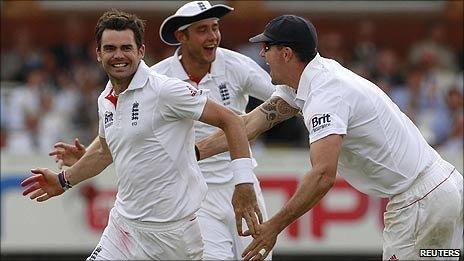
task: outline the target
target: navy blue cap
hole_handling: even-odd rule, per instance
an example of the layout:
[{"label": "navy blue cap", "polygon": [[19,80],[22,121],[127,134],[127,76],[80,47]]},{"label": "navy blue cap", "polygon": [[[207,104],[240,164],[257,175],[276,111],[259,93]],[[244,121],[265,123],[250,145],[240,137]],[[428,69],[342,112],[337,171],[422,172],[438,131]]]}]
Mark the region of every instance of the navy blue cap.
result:
[{"label": "navy blue cap", "polygon": [[294,15],[281,15],[270,21],[265,27],[264,32],[249,39],[250,42],[254,43],[265,42],[277,44],[292,44],[306,47],[317,52],[317,34],[314,26],[308,19]]}]

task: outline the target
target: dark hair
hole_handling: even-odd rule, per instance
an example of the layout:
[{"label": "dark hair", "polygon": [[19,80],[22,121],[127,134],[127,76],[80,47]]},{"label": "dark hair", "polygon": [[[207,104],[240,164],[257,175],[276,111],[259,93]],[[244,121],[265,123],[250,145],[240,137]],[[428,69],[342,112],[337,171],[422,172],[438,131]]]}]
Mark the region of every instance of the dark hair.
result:
[{"label": "dark hair", "polygon": [[312,60],[313,60],[317,53],[317,51],[316,50],[312,50],[309,48],[305,46],[297,45],[290,45],[292,46],[288,46],[296,53],[296,55],[300,61],[304,63],[308,63]]},{"label": "dark hair", "polygon": [[305,63],[309,63],[312,59],[313,60],[317,53],[317,51],[315,50],[311,50],[305,46],[301,45],[302,44],[289,43],[286,43],[282,44],[276,44],[284,47],[288,47],[292,49],[296,56],[300,61],[301,62]]},{"label": "dark hair", "polygon": [[132,30],[134,34],[135,41],[137,45],[137,49],[141,47],[143,43],[143,37],[145,29],[145,21],[138,18],[135,14],[131,14],[115,9],[111,9],[104,13],[99,19],[96,26],[95,33],[95,37],[98,50],[101,46],[101,40],[103,32],[106,29],[121,31],[128,29]]}]

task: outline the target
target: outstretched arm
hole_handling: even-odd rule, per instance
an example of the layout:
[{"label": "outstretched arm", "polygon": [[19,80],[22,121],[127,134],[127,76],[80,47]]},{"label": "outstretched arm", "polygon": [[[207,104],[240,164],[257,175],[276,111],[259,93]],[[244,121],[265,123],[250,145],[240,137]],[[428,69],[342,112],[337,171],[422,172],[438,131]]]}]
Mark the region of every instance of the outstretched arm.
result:
[{"label": "outstretched arm", "polygon": [[113,162],[112,156],[105,139],[101,137],[97,137],[99,142],[94,141],[91,146],[87,150],[81,159],[80,159],[72,166],[66,170],[66,177],[69,182],[73,185],[80,183],[80,182],[95,176],[102,172],[103,170]]},{"label": "outstretched arm", "polygon": [[[279,123],[295,116],[300,111],[292,107],[280,97],[273,96],[249,113],[242,116],[244,123],[245,123],[246,133],[248,140],[253,140],[261,134]],[[207,137],[196,143],[200,153],[200,160],[229,150],[228,143],[223,131],[219,129],[219,131]]]},{"label": "outstretched arm", "polygon": [[[246,260],[260,260],[264,259],[274,246],[276,242],[278,234],[285,228],[317,204],[331,188],[335,182],[337,169],[338,159],[340,153],[342,141],[342,136],[333,134],[319,140],[311,144],[310,151],[310,158],[312,169],[305,175],[300,183],[298,188],[292,197],[279,212],[266,222],[261,225],[260,229],[262,233],[254,237],[253,241],[245,250],[241,256]],[[265,249],[265,253],[259,251]],[[245,235],[250,234],[246,232]]]},{"label": "outstretched arm", "polygon": [[59,169],[62,169],[63,165],[69,167],[75,164],[87,151],[91,153],[95,152],[101,146],[100,141],[98,135],[88,147],[87,150],[79,141],[77,137],[74,141],[74,145],[61,142],[57,142],[54,146],[54,150],[49,153],[49,156],[53,156],[55,159],[55,161],[58,165]]},{"label": "outstretched arm", "polygon": [[261,211],[258,206],[254,189],[253,184],[254,179],[252,171],[252,164],[250,156],[249,144],[247,140],[243,121],[240,117],[230,110],[218,104],[211,100],[208,100],[204,108],[200,121],[221,128],[225,136],[224,140],[226,140],[230,148],[231,162],[230,167],[233,173],[233,181],[236,186],[234,192],[232,199],[232,204],[234,207],[237,230],[239,235],[243,235],[242,228],[242,218],[245,220],[251,233],[254,234],[258,231],[254,230],[263,219]]},{"label": "outstretched arm", "polygon": [[[79,161],[70,168],[63,172],[64,179],[66,180],[73,186],[84,180],[88,179],[97,175],[113,162],[112,157],[105,140],[106,139],[99,137],[99,148],[91,151],[87,151]],[[58,177],[57,173],[45,168],[38,168],[30,170],[34,175],[24,180],[21,184],[25,188],[23,192],[24,196],[29,195],[32,200],[36,199],[40,202],[47,200],[52,197],[61,195],[64,191]]]},{"label": "outstretched arm", "polygon": [[220,105],[209,99],[208,100],[204,109],[202,115],[199,120],[210,125],[220,128],[224,136],[224,141],[230,149],[230,155],[232,160],[240,158],[250,158],[249,145],[244,129],[245,127],[243,120],[237,115],[232,111]]}]

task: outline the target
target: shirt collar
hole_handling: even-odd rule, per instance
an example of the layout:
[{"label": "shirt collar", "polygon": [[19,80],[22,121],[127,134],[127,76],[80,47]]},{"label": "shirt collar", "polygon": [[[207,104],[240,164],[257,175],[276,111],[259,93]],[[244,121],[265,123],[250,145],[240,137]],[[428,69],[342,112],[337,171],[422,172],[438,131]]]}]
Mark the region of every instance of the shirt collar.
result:
[{"label": "shirt collar", "polygon": [[[151,72],[150,68],[149,68],[143,60],[141,60],[137,69],[137,70],[128,87],[123,93],[127,90],[132,90],[142,88],[144,87],[146,83]],[[108,81],[105,87],[104,91],[105,95],[111,95],[113,91],[114,88],[111,82],[112,81]]]},{"label": "shirt collar", "polygon": [[139,64],[138,68],[127,89],[132,90],[142,88],[144,87],[151,73],[150,69],[142,59]]},{"label": "shirt collar", "polygon": [[313,60],[311,60],[304,69],[300,78],[295,100],[300,100],[305,102],[308,97],[311,89],[310,87],[312,79],[316,76],[315,75],[314,70],[319,63],[321,59],[321,57],[318,52]]},{"label": "shirt collar", "polygon": [[[184,81],[189,80],[189,77],[187,73],[183,67],[179,58],[179,55],[180,47],[176,49],[176,50],[171,61],[171,67],[173,74],[172,76],[179,79],[184,80]],[[217,48],[216,53],[216,58],[212,63],[209,75],[212,77],[217,77],[221,76],[225,74],[225,61],[221,48]]]},{"label": "shirt collar", "polygon": [[221,48],[218,47],[216,51],[216,57],[212,64],[211,68],[210,73],[212,77],[217,77],[225,75],[226,68],[225,64],[226,65],[223,53]]},{"label": "shirt collar", "polygon": [[180,61],[179,56],[180,47],[176,49],[176,50],[171,61],[172,75],[172,77],[177,78],[184,81],[190,80],[188,75],[184,69]]}]

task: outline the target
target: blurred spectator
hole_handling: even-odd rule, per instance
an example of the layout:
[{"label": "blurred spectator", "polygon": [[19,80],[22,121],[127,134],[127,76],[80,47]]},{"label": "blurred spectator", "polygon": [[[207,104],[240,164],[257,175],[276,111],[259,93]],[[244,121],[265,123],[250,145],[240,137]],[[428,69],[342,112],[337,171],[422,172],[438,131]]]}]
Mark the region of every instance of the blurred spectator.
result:
[{"label": "blurred spectator", "polygon": [[12,48],[4,52],[2,50],[1,59],[1,77],[2,81],[17,81],[26,82],[26,74],[31,70],[38,67],[42,64],[40,53],[37,46],[33,44],[31,39],[30,32],[26,29],[22,28],[14,31],[13,36],[13,43]]},{"label": "blurred spectator", "polygon": [[401,64],[395,51],[389,48],[385,48],[380,50],[376,58],[375,65],[371,73],[373,78],[374,82],[379,83],[379,87],[383,87],[385,92],[388,93],[394,87],[399,85],[403,83],[403,76],[400,72],[400,68],[402,68],[402,64]]},{"label": "blurred spectator", "polygon": [[[82,25],[82,20],[77,17],[73,16],[67,16],[66,20],[64,23],[65,29],[63,30],[65,34],[63,39],[58,45],[54,47],[54,52],[57,58],[59,66],[67,69],[71,69],[75,63],[79,63],[79,64],[88,62],[90,60],[96,60],[90,58],[88,50],[88,40],[84,38],[84,31],[86,27]],[[95,49],[92,50],[95,52]]]},{"label": "blurred spectator", "polygon": [[22,152],[28,152],[39,148],[38,137],[39,121],[45,116],[42,112],[41,100],[43,91],[48,88],[45,84],[45,77],[44,73],[40,68],[29,71],[26,77],[26,84],[13,90],[9,104],[10,108],[9,113],[9,129],[10,127],[8,146],[11,150]]},{"label": "blurred spectator", "polygon": [[424,62],[424,59],[428,59],[430,55],[433,55],[435,59],[437,59],[438,66],[444,69],[449,70],[456,71],[456,61],[452,49],[448,46],[447,41],[447,33],[448,33],[446,24],[442,21],[433,21],[429,26],[426,37],[418,43],[413,44],[409,52],[409,62],[413,64],[418,64]]},{"label": "blurred spectator", "polygon": [[433,101],[430,100],[431,97],[428,95],[424,89],[424,82],[423,73],[420,68],[416,67],[411,67],[408,71],[405,84],[397,87],[391,90],[390,94],[391,98],[398,106],[411,120],[417,124],[418,120],[418,117],[428,109],[432,107]]},{"label": "blurred spectator", "polygon": [[456,76],[455,72],[444,67],[440,66],[439,59],[436,52],[428,51],[425,50],[423,53],[422,58],[417,65],[422,69],[424,76],[424,80],[423,87],[424,91],[427,95],[429,100],[435,103],[431,105],[435,108],[442,107],[446,106],[445,105],[446,93],[455,82]]},{"label": "blurred spectator", "polygon": [[47,85],[55,87],[57,86],[56,78],[59,73],[60,68],[58,66],[56,58],[53,53],[49,50],[45,50],[41,52],[41,61],[42,59],[41,67],[45,76],[45,80]]},{"label": "blurred spectator", "polygon": [[463,96],[462,73],[454,85],[445,92],[445,105],[442,110],[437,110],[433,122],[433,130],[435,139],[433,145],[436,146],[440,146],[455,149],[462,149],[463,143]]},{"label": "blurred spectator", "polygon": [[97,63],[92,65],[82,65],[75,67],[74,71],[72,72],[79,91],[77,96],[75,96],[76,100],[76,104],[73,109],[71,118],[72,120],[72,125],[75,131],[74,136],[79,137],[82,144],[89,144],[97,134],[98,126],[98,113],[97,100],[99,95],[105,86],[101,77],[101,69],[97,68]]},{"label": "blurred spectator", "polygon": [[428,92],[425,80],[424,73],[420,67],[416,66],[410,67],[406,76],[406,82],[394,88],[390,91],[390,97],[407,116],[414,122],[428,142],[431,142],[435,139],[432,128],[432,124],[434,115],[438,109],[443,109],[439,106],[443,104],[439,101],[439,97],[432,95]]},{"label": "blurred spectator", "polygon": [[342,42],[342,36],[337,32],[329,32],[320,36],[318,46],[319,51],[322,56],[333,59],[343,65],[346,65],[348,56],[347,51]]},{"label": "blurred spectator", "polygon": [[353,51],[353,55],[351,59],[350,66],[355,72],[364,77],[368,79],[372,79],[372,75],[371,68],[373,68],[375,64],[378,49],[376,44],[375,37],[375,33],[376,29],[375,25],[372,21],[368,20],[362,20],[358,25],[357,35],[355,38],[356,40]]},{"label": "blurred spectator", "polygon": [[47,152],[51,150],[56,141],[60,139],[68,133],[67,129],[70,128],[66,118],[60,115],[60,111],[56,109],[55,104],[56,100],[54,91],[49,88],[45,88],[40,91],[39,104],[39,113],[35,127],[34,131],[35,131],[33,138],[35,149],[43,152]]}]

